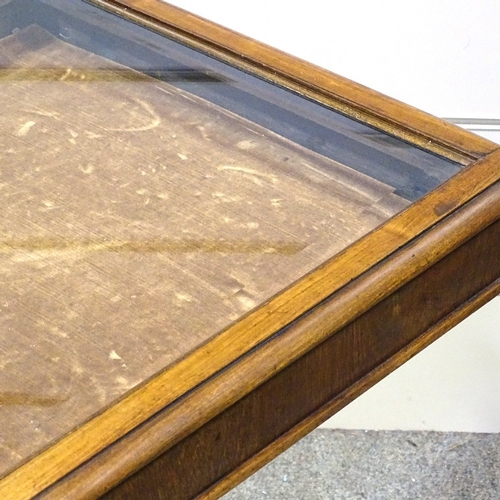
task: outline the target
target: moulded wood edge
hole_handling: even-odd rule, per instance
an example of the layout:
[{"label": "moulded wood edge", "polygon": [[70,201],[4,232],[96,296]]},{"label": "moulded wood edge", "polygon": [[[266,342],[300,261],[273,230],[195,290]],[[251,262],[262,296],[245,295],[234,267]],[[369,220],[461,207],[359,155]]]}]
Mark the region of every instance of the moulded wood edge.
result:
[{"label": "moulded wood edge", "polygon": [[[403,241],[405,236],[409,233],[404,232],[406,233],[402,234],[401,235],[401,241]],[[475,190],[473,188],[471,192],[473,194],[477,194],[477,191],[473,191]],[[397,232],[399,230],[393,226],[392,226],[395,231]],[[116,2],[122,4],[128,3],[126,2]],[[446,214],[450,209],[444,211],[446,216]],[[160,2],[155,2],[149,2],[152,3],[157,4]],[[484,188],[486,184],[482,184],[482,188]],[[456,205],[451,208],[452,209],[456,208]],[[487,180],[491,181],[491,177]],[[436,220],[439,220],[439,217],[437,217]],[[469,136],[470,138],[470,134],[466,134]],[[141,2],[144,3],[148,3],[146,2]],[[465,199],[467,198],[462,198]],[[0,488],[1,490],[1,485]]]},{"label": "moulded wood edge", "polygon": [[[375,231],[329,261],[295,285],[261,307],[181,361],[136,389],[109,409],[83,425],[17,469],[0,481],[0,494],[7,498],[14,492],[13,498],[29,498],[54,483],[84,462],[195,387],[235,360],[306,311],[396,250],[448,216],[500,178],[500,150],[475,163]],[[465,231],[471,231],[472,227],[466,226]],[[172,385],[173,380],[181,382]]]},{"label": "moulded wood edge", "polygon": [[[443,259],[436,263],[375,306],[278,373],[256,389],[208,422],[177,445],[167,451],[112,492],[110,498],[120,498],[123,493],[136,495],[146,487],[154,484],[154,491],[190,492],[186,499],[194,494],[190,485],[193,480],[199,488],[206,488],[277,439],[318,409],[335,399],[358,380],[362,380],[379,365],[385,363],[389,356],[395,356],[415,340],[438,324],[447,321],[456,310],[486,289],[500,277],[500,256],[491,245],[498,243],[500,236],[500,222],[497,220]],[[195,472],[185,471],[189,479],[184,487],[178,461],[186,468],[196,456],[199,465],[194,468]],[[210,462],[222,460],[225,473],[220,477],[217,465],[204,465],[205,454],[210,455],[212,446],[217,447],[217,452],[211,455]],[[427,314],[412,314],[415,303],[429,308]],[[456,286],[447,293],[443,293],[456,275]],[[276,411],[281,413],[281,418],[274,417],[273,402],[277,404]],[[470,265],[475,258],[479,258],[477,268]],[[288,414],[294,414],[292,422],[286,423]],[[247,454],[242,461],[241,448]],[[457,266],[464,271],[457,275]],[[266,431],[270,426],[273,430],[271,434]],[[319,401],[313,394],[321,394]],[[170,478],[166,483],[165,474]],[[343,359],[351,360],[344,364]],[[289,387],[295,387],[291,393]]]},{"label": "moulded wood edge", "polygon": [[372,371],[334,399],[330,401],[268,446],[245,462],[237,469],[213,485],[196,498],[200,500],[215,500],[231,490],[236,485],[242,482],[335,414],[354,400],[435,341],[500,293],[500,278],[490,285],[432,327],[398,353]]},{"label": "moulded wood edge", "polygon": [[91,490],[85,490],[85,497],[96,497],[114,484],[118,483],[148,463],[259,386],[339,330],[429,268],[500,218],[500,183],[497,184],[450,216],[446,222],[435,227],[370,271],[289,327],[284,335],[279,335],[258,348],[222,373],[215,376],[180,402],[168,409],[137,432],[103,453],[91,468],[83,468],[81,477],[78,473],[61,486],[62,494],[54,498],[81,498],[82,484],[91,486]]}]

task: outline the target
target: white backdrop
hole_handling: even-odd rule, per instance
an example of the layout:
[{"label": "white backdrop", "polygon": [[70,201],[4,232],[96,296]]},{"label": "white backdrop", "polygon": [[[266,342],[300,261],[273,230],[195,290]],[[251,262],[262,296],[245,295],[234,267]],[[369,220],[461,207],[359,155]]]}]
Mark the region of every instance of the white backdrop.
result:
[{"label": "white backdrop", "polygon": [[220,0],[172,0],[171,3],[295,55],[396,98],[439,116],[454,116],[500,118],[500,2],[496,0],[339,0],[324,1],[258,0],[237,3]]},{"label": "white backdrop", "polygon": [[[312,62],[440,117],[498,119],[500,124],[500,0],[351,0],[326,1],[257,0],[237,3],[220,0],[172,0],[171,3]],[[492,432],[500,432],[500,298],[488,305],[336,415],[327,425],[333,427],[375,429],[417,429]],[[496,130],[482,133],[500,143],[500,126]]]}]

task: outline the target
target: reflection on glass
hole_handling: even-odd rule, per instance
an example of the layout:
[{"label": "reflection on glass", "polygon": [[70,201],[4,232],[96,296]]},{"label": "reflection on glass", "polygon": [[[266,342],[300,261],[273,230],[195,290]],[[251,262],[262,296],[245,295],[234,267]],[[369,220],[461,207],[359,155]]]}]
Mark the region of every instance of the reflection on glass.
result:
[{"label": "reflection on glass", "polygon": [[0,187],[2,194],[0,337],[0,476],[143,381],[193,349],[457,172],[460,166],[423,151],[80,1],[3,1],[0,10]]}]

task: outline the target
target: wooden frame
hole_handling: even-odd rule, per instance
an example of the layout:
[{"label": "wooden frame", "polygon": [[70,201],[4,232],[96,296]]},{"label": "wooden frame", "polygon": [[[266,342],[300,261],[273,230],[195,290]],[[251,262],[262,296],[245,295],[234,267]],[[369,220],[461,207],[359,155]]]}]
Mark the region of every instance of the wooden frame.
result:
[{"label": "wooden frame", "polygon": [[[321,69],[270,48],[156,0],[96,0],[91,2],[324,104],[428,150],[468,166],[457,175],[281,293],[176,364],[161,373],[0,480],[1,498],[98,498],[216,498],[278,454],[495,295],[500,289],[500,258],[495,250],[500,243],[500,154],[497,145]],[[453,277],[453,289],[447,286]],[[414,309],[425,314],[411,314]]]}]

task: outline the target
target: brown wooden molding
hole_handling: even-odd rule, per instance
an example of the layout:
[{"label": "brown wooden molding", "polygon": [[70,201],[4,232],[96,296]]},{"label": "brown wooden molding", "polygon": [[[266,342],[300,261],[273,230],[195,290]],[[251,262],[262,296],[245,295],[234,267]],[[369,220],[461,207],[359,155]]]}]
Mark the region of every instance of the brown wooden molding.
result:
[{"label": "brown wooden molding", "polygon": [[[197,496],[215,498],[316,426],[498,292],[500,283],[500,150],[495,144],[357,84],[157,0],[89,0],[92,3],[316,101],[425,149],[466,165],[457,175],[323,263],[332,252],[318,254],[321,265],[281,291],[243,316],[236,314],[223,324],[225,329],[212,337],[204,336],[192,351],[184,351],[170,364],[162,360],[161,370],[115,400],[85,414],[68,434],[49,444],[0,478],[0,499],[57,498],[95,498],[106,493],[109,498],[190,498]],[[19,237],[0,245],[1,253],[25,251],[60,252],[72,246],[81,251],[143,252],[149,254],[159,249],[173,253],[192,251],[232,253],[270,251],[290,255],[303,249],[301,241],[262,240],[222,242],[218,239],[153,239],[145,240],[78,238],[72,239]],[[32,395],[23,391],[6,393],[8,401],[49,406],[61,399],[51,395]],[[187,313],[179,313],[180,320],[188,325],[184,339],[201,338]],[[122,78],[123,71],[104,77],[101,70],[88,73],[91,81]],[[335,193],[343,203],[349,201],[348,182]],[[18,139],[36,123],[28,120],[18,131]],[[33,74],[42,82],[53,74],[53,69]],[[104,360],[121,359],[114,350],[104,353]],[[122,336],[130,323],[123,320],[118,333]],[[318,219],[317,205],[312,204],[312,222]],[[149,77],[132,71],[136,82]],[[65,4],[60,0],[47,0],[47,4]]]},{"label": "brown wooden molding", "polygon": [[[101,467],[92,468],[94,479],[75,477],[76,491],[80,484],[97,484],[105,471],[107,479],[129,474],[151,460],[156,454],[171,446],[220,412],[254,389],[336,331],[340,330],[358,315],[369,309],[459,246],[468,238],[482,230],[500,217],[500,184],[495,184],[467,205],[448,217],[442,224],[435,227],[323,303],[294,323],[284,334],[270,340],[264,345],[243,358],[233,367],[226,370],[187,396],[180,405],[175,405],[163,415],[160,422],[146,424],[137,434],[124,439],[117,446],[120,451],[106,456],[108,460],[102,459]],[[238,388],[240,384],[245,392]],[[65,491],[65,498],[70,493]]]},{"label": "brown wooden molding", "polygon": [[[387,286],[397,287],[473,235],[481,225],[487,223],[485,217],[491,217],[489,223],[497,217],[498,186],[492,185],[500,179],[500,149],[463,171],[373,232],[358,241],[289,288],[174,365],[129,393],[120,401],[74,431],[0,481],[0,498],[29,498],[45,489],[187,393],[231,364],[356,278],[441,221],[420,243],[420,257],[416,258],[405,252],[382,268],[386,273],[392,268],[393,276],[387,275]],[[371,290],[373,273],[356,283],[367,283],[364,307],[381,299],[389,291],[377,286]],[[324,338],[325,331],[320,329],[315,336],[307,334],[294,348],[296,354],[310,349]],[[356,312],[348,307],[334,321],[338,328]],[[278,363],[273,354],[272,361],[275,372],[283,368],[292,358],[283,357]],[[459,208],[486,189],[488,194],[477,198],[474,204]],[[221,410],[219,406],[212,409],[212,414],[206,413],[207,418]],[[330,333],[329,316],[323,319]],[[221,406],[228,405],[235,401],[228,398]],[[358,300],[359,294],[357,290],[351,299]],[[243,394],[233,393],[235,400]],[[273,374],[265,371],[264,378]],[[458,215],[448,218],[456,210]],[[181,432],[190,432],[189,427]],[[180,432],[174,439],[181,438]]]},{"label": "brown wooden molding", "polygon": [[232,472],[228,474],[205,490],[199,497],[208,500],[215,500],[243,481],[309,433],[385,377],[432,343],[500,293],[500,279],[498,279],[489,286],[466,302],[409,344],[395,355],[380,365],[340,394],[320,407],[308,417],[285,433],[261,451],[243,463]]},{"label": "brown wooden molding", "polygon": [[458,127],[326,70],[232,31],[228,29],[158,0],[90,0],[95,4],[206,52],[235,66],[247,69],[269,80],[327,105],[347,115],[367,123],[428,150],[464,164],[488,154],[498,147],[495,143],[470,133]]},{"label": "brown wooden molding", "polygon": [[[311,412],[328,417],[332,408],[338,409],[445,331],[498,290],[500,275],[500,255],[496,250],[500,241],[500,183],[492,187],[422,236],[324,302],[261,346],[121,440],[48,491],[48,497],[65,499],[96,498],[128,477],[108,498],[163,498],[156,492],[163,491],[172,498],[191,498],[233,471],[240,460],[262,463],[274,455],[271,447],[263,457],[260,449],[284,438],[288,446],[302,435],[301,427],[307,428]],[[147,496],[141,496],[147,483],[156,485]],[[268,413],[278,411],[280,418],[270,419]],[[454,280],[454,289],[447,292],[449,280]],[[244,443],[237,436],[251,436]],[[187,478],[179,472],[188,469]],[[457,268],[468,270],[457,274]],[[228,479],[223,489],[232,484]],[[464,227],[471,229],[465,236]],[[471,259],[478,264],[471,267]]]}]

